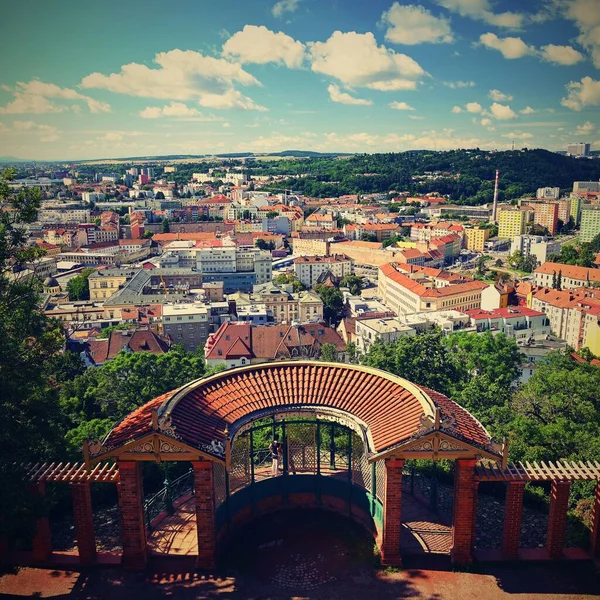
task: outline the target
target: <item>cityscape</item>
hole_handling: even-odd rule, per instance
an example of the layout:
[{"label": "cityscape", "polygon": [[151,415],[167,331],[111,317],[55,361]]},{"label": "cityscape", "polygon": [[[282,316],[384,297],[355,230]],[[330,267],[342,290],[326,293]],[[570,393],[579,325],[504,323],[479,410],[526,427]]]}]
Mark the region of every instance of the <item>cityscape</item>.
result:
[{"label": "cityscape", "polygon": [[[0,467],[0,597],[123,598],[138,594],[187,598],[440,598],[600,598],[600,132],[600,0],[497,0],[376,1],[369,3],[302,0],[228,0],[220,7],[176,2],[167,28],[162,4],[70,8],[64,15],[40,4],[36,39],[22,42],[22,23],[31,18],[28,3],[7,10],[0,106],[0,401],[2,411]],[[73,33],[63,46],[55,38],[58,25]],[[97,39],[81,37],[94,20]]]}]

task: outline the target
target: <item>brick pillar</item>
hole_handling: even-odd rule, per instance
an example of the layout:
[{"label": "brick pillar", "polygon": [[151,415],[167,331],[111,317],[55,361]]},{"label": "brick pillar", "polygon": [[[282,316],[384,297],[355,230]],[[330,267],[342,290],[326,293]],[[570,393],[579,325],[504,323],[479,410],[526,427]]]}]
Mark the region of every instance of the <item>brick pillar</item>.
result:
[{"label": "brick pillar", "polygon": [[381,556],[382,564],[389,565],[401,565],[400,545],[401,523],[402,495],[402,473],[405,461],[401,460],[385,460],[385,481],[383,515],[383,526]]},{"label": "brick pillar", "polygon": [[504,517],[502,548],[503,555],[507,559],[514,559],[518,558],[518,552],[520,545],[520,538],[523,508],[523,497],[525,485],[525,481],[509,481],[506,486],[505,512]]},{"label": "brick pillar", "polygon": [[561,558],[566,536],[567,516],[571,481],[553,481],[551,487],[549,516],[546,543],[546,548],[551,558]]},{"label": "brick pillar", "polygon": [[123,550],[122,562],[125,569],[140,570],[146,568],[147,560],[146,531],[143,508],[143,493],[141,467],[141,463],[133,461],[119,461],[119,482],[118,486],[121,535]]},{"label": "brick pillar", "polygon": [[470,564],[473,559],[473,551],[475,540],[474,534],[475,528],[477,493],[477,485],[474,479],[476,459],[459,459],[455,462],[454,485],[453,520],[451,556],[452,563],[460,565]]},{"label": "brick pillar", "polygon": [[591,539],[590,550],[593,558],[600,558],[600,482],[597,482],[595,489],[595,494],[592,518]]},{"label": "brick pillar", "polygon": [[82,482],[78,483],[73,483],[71,487],[72,492],[73,510],[78,550],[81,565],[89,565],[94,563],[96,558],[96,545],[94,529],[93,515],[91,495],[91,486],[89,482]]},{"label": "brick pillar", "polygon": [[45,483],[37,483],[32,486],[32,493],[36,495],[39,505],[35,508],[38,511],[35,524],[35,534],[32,542],[32,546],[34,561],[39,563],[43,563],[50,560],[53,552],[50,526],[48,517],[46,513],[44,504],[45,500]]},{"label": "brick pillar", "polygon": [[202,569],[211,569],[215,567],[216,549],[216,532],[214,486],[213,465],[212,461],[193,461],[192,465],[194,470],[194,489],[196,512],[196,519],[198,543],[198,555],[195,567]]}]

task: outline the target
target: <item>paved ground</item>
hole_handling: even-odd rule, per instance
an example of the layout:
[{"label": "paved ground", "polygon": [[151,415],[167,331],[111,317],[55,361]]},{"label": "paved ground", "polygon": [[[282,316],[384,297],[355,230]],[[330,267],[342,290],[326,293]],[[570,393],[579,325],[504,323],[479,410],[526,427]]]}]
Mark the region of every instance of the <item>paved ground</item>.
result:
[{"label": "paved ground", "polygon": [[[448,554],[450,550],[451,538],[451,528],[441,522],[435,514],[407,493],[403,497],[402,515],[403,519],[402,544],[402,550],[404,554]],[[155,554],[166,554],[179,556],[197,554],[197,540],[195,518],[192,498],[179,507],[174,515],[168,517],[158,525],[157,529],[151,533],[148,541],[151,551]]]},{"label": "paved ground", "polygon": [[145,573],[128,573],[116,568],[97,568],[80,571],[27,569],[0,577],[0,598],[54,598],[60,600],[149,600],[168,597],[186,600],[223,598],[234,600],[395,600],[406,598],[425,600],[580,600],[600,597],[600,571],[590,563],[530,563],[513,566],[480,567],[469,573],[451,572],[445,556],[428,554],[406,558],[404,571],[377,568],[373,550],[373,541],[365,531],[343,518],[316,511],[295,511],[272,515],[241,530],[222,558],[219,568],[212,573],[195,572],[192,557],[153,558]]}]

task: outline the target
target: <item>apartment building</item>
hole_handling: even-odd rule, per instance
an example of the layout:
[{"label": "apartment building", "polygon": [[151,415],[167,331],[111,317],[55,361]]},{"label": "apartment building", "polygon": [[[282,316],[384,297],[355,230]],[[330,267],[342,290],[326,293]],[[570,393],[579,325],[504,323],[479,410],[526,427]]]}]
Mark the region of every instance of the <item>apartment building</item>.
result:
[{"label": "apartment building", "polygon": [[418,312],[447,310],[451,309],[463,311],[480,308],[482,291],[487,288],[487,284],[441,270],[393,263],[389,263],[379,267],[378,288],[378,293],[383,302],[387,307],[398,315]]},{"label": "apartment building", "polygon": [[466,249],[477,252],[485,252],[485,243],[489,238],[491,234],[491,229],[474,228],[464,229],[464,244]]},{"label": "apartment building", "polygon": [[211,332],[211,322],[210,307],[201,302],[194,302],[190,303],[164,304],[162,308],[162,321],[164,334],[169,336],[173,344],[182,344],[186,350],[193,351],[199,348],[203,348]]},{"label": "apartment building", "polygon": [[108,298],[118,291],[125,283],[135,275],[138,269],[109,269],[97,270],[88,277],[88,284],[90,296],[90,301],[100,301]]},{"label": "apartment building", "polygon": [[545,263],[549,255],[560,253],[561,247],[561,242],[549,240],[547,236],[525,235],[515,236],[511,245],[511,253],[518,251],[522,252],[524,256],[534,255],[540,264]]},{"label": "apartment building", "polygon": [[518,235],[524,234],[526,230],[527,220],[527,211],[516,209],[503,209],[498,211],[498,237],[511,239]]},{"label": "apartment building", "polygon": [[531,340],[541,339],[545,340],[551,332],[551,327],[549,318],[543,311],[530,309],[526,307],[511,306],[492,310],[472,310],[467,312],[478,333],[489,331],[502,333],[509,337],[513,338],[519,343],[525,343]]},{"label": "apartment building", "polygon": [[355,342],[358,350],[362,353],[367,353],[374,342],[388,343],[392,343],[401,337],[406,336],[412,336],[416,335],[416,331],[400,319],[395,317],[386,317],[388,318],[358,319],[355,322]]},{"label": "apartment building", "polygon": [[590,287],[594,284],[600,283],[600,269],[582,267],[550,262],[546,262],[534,270],[534,282],[536,286],[551,288],[555,276],[561,275],[561,286],[563,290],[567,289],[571,290],[583,287]]},{"label": "apartment building", "polygon": [[534,224],[538,225],[547,229],[550,235],[554,235],[556,232],[558,224],[558,219],[559,207],[557,203],[536,203],[534,206]]},{"label": "apartment building", "polygon": [[580,235],[580,242],[591,242],[596,235],[600,234],[600,206],[589,207],[585,206],[581,212]]},{"label": "apartment building", "polygon": [[294,260],[294,269],[296,276],[305,287],[311,288],[315,286],[320,276],[324,273],[328,271],[340,279],[352,274],[353,270],[353,260],[344,254],[336,254],[331,256],[305,256],[299,257]]}]

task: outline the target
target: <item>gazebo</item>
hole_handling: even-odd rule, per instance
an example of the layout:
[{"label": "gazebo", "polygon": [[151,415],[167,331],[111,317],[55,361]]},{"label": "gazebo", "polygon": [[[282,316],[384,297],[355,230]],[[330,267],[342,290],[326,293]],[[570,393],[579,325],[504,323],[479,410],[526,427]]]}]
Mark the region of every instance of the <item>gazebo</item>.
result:
[{"label": "gazebo", "polygon": [[[501,556],[508,559],[518,559],[524,487],[528,481],[551,481],[550,506],[545,552],[546,558],[560,558],[564,550],[569,492],[572,480],[600,480],[600,464],[576,462],[506,465],[506,445],[495,444],[484,427],[471,414],[444,395],[377,369],[354,365],[308,361],[285,361],[235,368],[196,381],[151,400],[121,420],[103,440],[84,442],[84,464],[35,465],[29,473],[33,489],[43,496],[45,482],[62,481],[72,484],[75,525],[80,563],[89,565],[97,561],[90,488],[92,482],[116,483],[118,487],[122,560],[125,568],[142,569],[147,564],[148,550],[142,479],[143,461],[187,461],[191,462],[198,545],[197,568],[213,568],[218,555],[232,533],[243,524],[261,515],[291,507],[317,508],[341,513],[369,528],[378,543],[383,564],[401,565],[402,494],[404,461],[412,459],[455,460],[450,556],[453,564],[468,565],[474,557],[478,484],[487,480],[507,483]],[[34,542],[34,561],[41,563],[53,560],[47,517],[39,517]],[[596,486],[590,554],[600,556],[600,485]],[[277,434],[284,446],[282,471],[271,475],[268,443]]]}]

